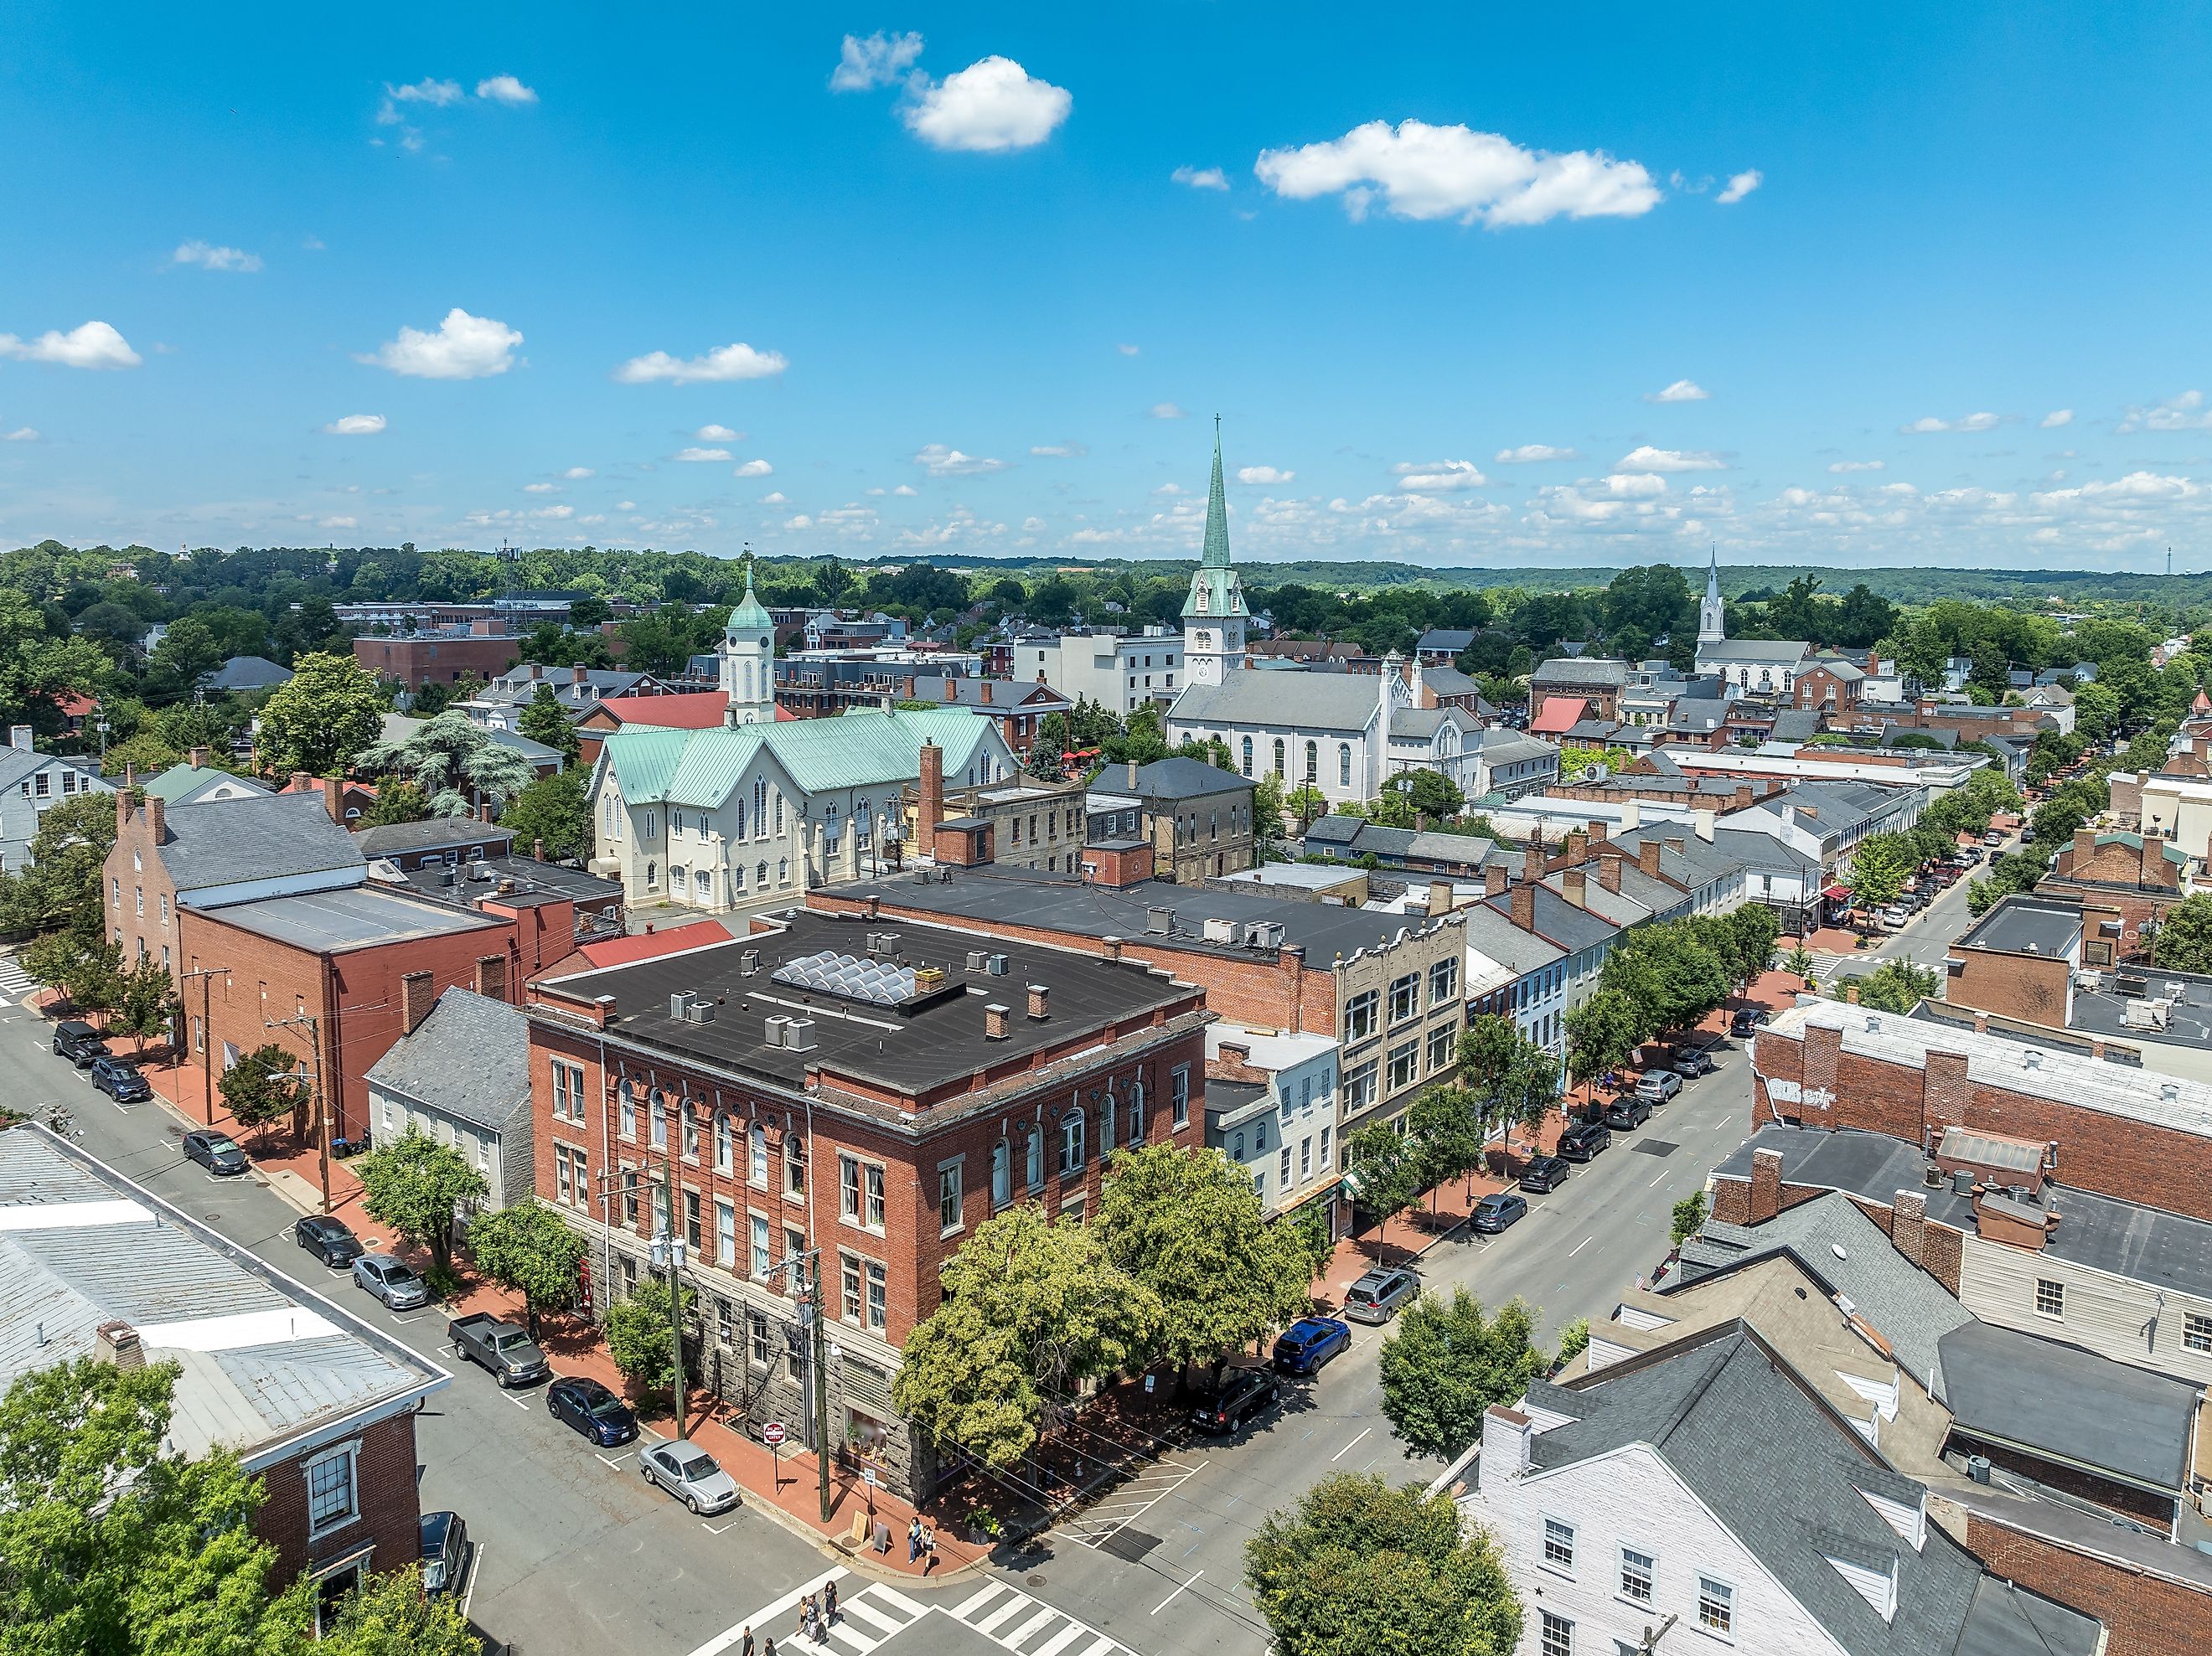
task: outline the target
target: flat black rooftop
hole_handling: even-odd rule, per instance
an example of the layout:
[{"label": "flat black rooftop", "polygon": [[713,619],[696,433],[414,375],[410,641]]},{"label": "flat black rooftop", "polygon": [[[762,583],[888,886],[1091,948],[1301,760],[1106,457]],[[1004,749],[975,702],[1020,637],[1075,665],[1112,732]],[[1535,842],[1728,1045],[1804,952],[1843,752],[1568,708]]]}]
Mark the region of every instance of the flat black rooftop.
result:
[{"label": "flat black rooftop", "polygon": [[2136,965],[2124,969],[2142,974],[2146,980],[2146,996],[2167,1001],[2166,1026],[2164,1029],[2131,1028],[2125,1022],[2126,1010],[2135,998],[2118,995],[2111,969],[2100,972],[2105,987],[2097,991],[2078,989],[2073,999],[2072,1029],[2134,1043],[2212,1047],[2212,977]]},{"label": "flat black rooftop", "polygon": [[2014,894],[2003,899],[1959,941],[1959,947],[2061,958],[2069,957],[2080,942],[2083,925],[2081,907]]},{"label": "flat black rooftop", "polygon": [[[401,872],[404,883],[426,896],[471,907],[488,896],[503,902],[526,905],[559,899],[571,899],[581,906],[620,901],[623,893],[620,884],[580,870],[526,857],[492,857],[453,867],[436,864]],[[513,879],[515,889],[503,894],[501,889],[501,879]],[[472,877],[476,870],[483,870],[487,877]]]},{"label": "flat black rooftop", "polygon": [[[545,987],[574,998],[611,998],[608,1033],[797,1090],[811,1067],[908,1095],[925,1095],[1011,1058],[1059,1047],[1112,1023],[1195,1000],[1193,988],[1134,963],[1121,963],[1036,945],[1002,944],[950,927],[792,911],[787,928],[627,965],[544,980]],[[879,933],[896,939],[883,962],[942,970],[946,991],[904,1009],[776,980],[777,968],[830,952],[870,960],[869,937]],[[767,1021],[777,1017],[811,1019],[811,1047],[769,1045]],[[673,1015],[671,997],[688,992],[714,1002],[714,1017],[699,1023]],[[1007,963],[1003,975],[968,965],[980,941]],[[1006,1006],[1009,1035],[1000,1041],[986,1038],[986,1008]],[[1049,1016],[1041,1022],[1027,1016],[1029,986],[1049,989]]]},{"label": "flat black rooftop", "polygon": [[[831,887],[831,895],[853,901],[877,895],[884,904],[926,912],[954,926],[964,922],[1018,925],[1094,938],[1117,937],[1132,943],[1170,943],[1178,949],[1213,949],[1225,955],[1253,954],[1238,943],[1208,943],[1204,937],[1205,920],[1279,922],[1285,945],[1305,947],[1307,966],[1326,970],[1336,957],[1381,946],[1428,923],[1424,916],[1376,912],[1230,890],[1152,883],[1126,891],[994,867],[954,871],[951,881],[892,877]],[[1172,931],[1152,933],[1153,909],[1173,910]]]}]

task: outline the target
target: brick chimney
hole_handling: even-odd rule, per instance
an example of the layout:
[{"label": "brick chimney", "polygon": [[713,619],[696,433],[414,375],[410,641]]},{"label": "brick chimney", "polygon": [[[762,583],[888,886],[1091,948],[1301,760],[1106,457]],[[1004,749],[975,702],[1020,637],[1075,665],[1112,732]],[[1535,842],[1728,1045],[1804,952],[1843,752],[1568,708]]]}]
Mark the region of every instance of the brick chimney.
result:
[{"label": "brick chimney", "polygon": [[529,664],[529,677],[533,682],[540,680],[543,676],[543,664],[532,663]]},{"label": "brick chimney", "polygon": [[427,970],[402,974],[403,1034],[412,1034],[429,1014],[435,1003],[433,974]]},{"label": "brick chimney", "polygon": [[341,827],[344,826],[344,812],[342,782],[338,778],[325,778],[322,782],[322,792],[326,810],[334,822]]},{"label": "brick chimney", "polygon": [[1783,1160],[1780,1151],[1770,1149],[1758,1149],[1753,1153],[1747,1223],[1755,1225],[1773,1218],[1779,1210]]},{"label": "brick chimney", "polygon": [[166,802],[158,796],[148,795],[145,804],[149,834],[152,843],[158,846],[166,843]]},{"label": "brick chimney", "polygon": [[113,1320],[100,1325],[95,1331],[94,1357],[125,1372],[143,1369],[145,1362],[143,1344],[138,1331],[126,1321]]},{"label": "brick chimney", "polygon": [[1027,986],[1027,1011],[1030,1020],[1042,1022],[1049,1018],[1050,991],[1048,986],[1039,984],[1031,984]]},{"label": "brick chimney", "polygon": [[941,691],[941,700],[947,704],[955,701],[957,695],[957,686],[949,670],[940,681]]},{"label": "brick chimney", "polygon": [[532,840],[532,858],[542,863],[545,860],[544,846],[541,837]]},{"label": "brick chimney", "polygon": [[1587,876],[1584,868],[1577,866],[1567,869],[1562,875],[1564,899],[1577,908],[1587,908]]},{"label": "brick chimney", "polygon": [[291,773],[286,792],[301,793],[308,792],[314,779],[309,772],[301,770]]},{"label": "brick chimney", "polygon": [[1529,932],[1534,932],[1534,883],[1533,879],[1526,877],[1512,885],[1510,905],[1511,924],[1517,929]]},{"label": "brick chimney", "polygon": [[1925,1197],[1918,1192],[1899,1191],[1893,1195],[1892,1238],[1895,1248],[1917,1267],[1923,1265],[1925,1233]]},{"label": "brick chimney", "polygon": [[572,682],[577,686],[584,686],[587,682],[588,669],[585,665],[578,664],[572,668]]},{"label": "brick chimney", "polygon": [[1502,863],[1492,861],[1484,867],[1485,897],[1488,898],[1501,895],[1506,890],[1509,878],[1508,870]]},{"label": "brick chimney", "polygon": [[942,750],[934,743],[924,743],[919,751],[918,809],[917,837],[921,846],[933,845],[936,827],[944,817]]},{"label": "brick chimney", "polygon": [[477,956],[474,968],[474,986],[476,992],[490,999],[505,1000],[507,974],[507,960],[503,953]]},{"label": "brick chimney", "polygon": [[191,768],[197,770],[207,767],[210,761],[210,749],[204,746],[192,748],[188,754],[188,762]]},{"label": "brick chimney", "polygon": [[915,674],[909,673],[904,676],[903,683],[903,699],[915,700],[917,682]]},{"label": "brick chimney", "polygon": [[1593,820],[1587,826],[1587,834],[1589,844],[1593,848],[1604,845],[1608,838],[1608,828],[1607,823],[1599,820]]},{"label": "brick chimney", "polygon": [[981,682],[979,687],[981,703],[990,706],[994,701],[994,688],[990,680],[985,679]]},{"label": "brick chimney", "polygon": [[1656,840],[1646,839],[1639,842],[1638,848],[1638,866],[1644,874],[1656,877],[1659,875],[1662,846]]},{"label": "brick chimney", "polygon": [[[2085,826],[2075,829],[2072,837],[2070,870],[2078,874],[2086,872],[2087,866],[2094,853],[2095,830]],[[2145,851],[2150,848],[2146,841]]]},{"label": "brick chimney", "polygon": [[1598,862],[1598,877],[1601,888],[1616,894],[1620,890],[1621,869],[1622,858],[1617,856],[1601,858]]},{"label": "brick chimney", "polygon": [[1432,919],[1452,912],[1455,898],[1455,888],[1453,880],[1438,878],[1429,881],[1427,901],[1427,913]]},{"label": "brick chimney", "polygon": [[985,1036],[987,1040],[1002,1040],[1009,1037],[1010,1009],[1003,1004],[991,1003],[985,1006]]}]

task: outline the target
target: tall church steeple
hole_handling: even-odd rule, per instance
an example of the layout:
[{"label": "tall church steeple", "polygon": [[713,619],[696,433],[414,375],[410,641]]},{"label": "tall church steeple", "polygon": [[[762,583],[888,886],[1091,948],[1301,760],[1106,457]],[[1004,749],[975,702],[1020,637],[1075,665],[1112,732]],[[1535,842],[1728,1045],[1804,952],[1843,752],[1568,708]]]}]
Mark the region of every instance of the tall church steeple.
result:
[{"label": "tall church steeple", "polygon": [[773,669],[775,621],[754,594],[751,563],[747,562],[744,595],[730,616],[719,651],[720,687],[730,705],[730,724],[772,723],[775,718]]},{"label": "tall church steeple", "polygon": [[1705,597],[1700,605],[1698,641],[1700,646],[1724,642],[1724,610],[1717,579],[1717,549],[1710,553],[1708,580]]},{"label": "tall church steeple", "polygon": [[1188,682],[1195,684],[1221,684],[1230,672],[1243,669],[1245,660],[1245,627],[1250,615],[1230,559],[1223,462],[1218,416],[1206,528],[1200,564],[1193,573],[1189,594],[1182,611],[1185,625],[1185,657]]}]

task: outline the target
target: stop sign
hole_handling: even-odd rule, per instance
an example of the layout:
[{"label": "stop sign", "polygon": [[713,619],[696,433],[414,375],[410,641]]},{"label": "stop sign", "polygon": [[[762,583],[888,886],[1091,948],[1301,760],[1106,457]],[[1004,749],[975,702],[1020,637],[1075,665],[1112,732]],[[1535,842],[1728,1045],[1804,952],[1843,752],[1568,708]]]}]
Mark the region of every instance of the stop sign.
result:
[{"label": "stop sign", "polygon": [[786,1429],[781,1422],[770,1422],[764,1425],[763,1430],[763,1441],[771,1446],[780,1446],[786,1439]]}]

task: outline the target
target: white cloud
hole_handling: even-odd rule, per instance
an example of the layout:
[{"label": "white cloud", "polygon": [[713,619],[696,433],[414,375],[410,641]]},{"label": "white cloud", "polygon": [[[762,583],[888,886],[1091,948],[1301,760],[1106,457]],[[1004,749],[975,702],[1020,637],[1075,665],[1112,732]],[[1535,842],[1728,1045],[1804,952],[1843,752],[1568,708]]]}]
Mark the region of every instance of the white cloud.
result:
[{"label": "white cloud", "polygon": [[2203,392],[2193,389],[2156,404],[2130,406],[2118,428],[2123,434],[2147,431],[2174,431],[2212,428],[2212,412],[2205,409]]},{"label": "white cloud", "polygon": [[1392,466],[1392,471],[1402,489],[1413,494],[1432,494],[1484,487],[1489,481],[1473,462],[1466,460],[1443,460],[1427,463],[1401,462]]},{"label": "white cloud", "polygon": [[1650,498],[1665,494],[1668,487],[1663,477],[1651,473],[1615,473],[1607,476],[1600,486],[1612,497],[1636,499]]},{"label": "white cloud", "polygon": [[319,526],[325,529],[351,529],[359,526],[357,519],[351,516],[331,516],[321,519]]},{"label": "white cloud", "polygon": [[65,333],[52,330],[27,342],[13,334],[0,333],[0,355],[92,370],[118,369],[138,367],[143,361],[116,329],[103,321],[90,320]]},{"label": "white cloud", "polygon": [[1008,464],[1002,460],[973,456],[940,444],[924,446],[914,457],[914,463],[924,467],[930,476],[939,477],[986,475],[1005,470]]},{"label": "white cloud", "polygon": [[403,326],[397,337],[372,354],[358,355],[356,360],[406,376],[445,379],[465,379],[501,374],[513,366],[514,349],[523,343],[523,335],[497,320],[473,316],[456,306],[447,314],[435,334]]},{"label": "white cloud", "polygon": [[786,371],[788,361],[779,352],[757,350],[748,343],[735,343],[712,349],[701,357],[682,360],[659,350],[626,361],[613,372],[617,381],[631,384],[665,382],[675,385],[747,380],[774,376]]},{"label": "white cloud", "polygon": [[561,474],[563,478],[573,481],[590,478],[595,475],[593,469],[579,465],[568,468]]},{"label": "white cloud", "polygon": [[1018,62],[994,54],[937,82],[917,79],[915,101],[902,112],[906,125],[918,136],[939,149],[988,152],[1029,148],[1045,141],[1070,112],[1073,100],[1069,92],[1030,75]]},{"label": "white cloud", "polygon": [[773,491],[762,498],[762,504],[775,506],[787,504],[787,498],[780,491]]},{"label": "white cloud", "polygon": [[920,492],[910,484],[900,483],[890,491],[892,495],[901,497],[916,497]]},{"label": "white cloud", "polygon": [[386,418],[380,414],[357,414],[343,416],[325,425],[322,429],[327,434],[347,436],[368,435],[380,434],[386,429]]},{"label": "white cloud", "polygon": [[840,92],[865,91],[895,82],[915,60],[923,49],[923,38],[918,32],[889,34],[880,31],[863,39],[848,33],[843,37],[839,64],[830,78],[830,89]]},{"label": "white cloud", "polygon": [[1122,343],[1117,344],[1115,348],[1118,353],[1127,357],[1133,357],[1139,355],[1140,348],[1133,343]]},{"label": "white cloud", "polygon": [[252,272],[263,269],[263,262],[258,256],[234,247],[212,245],[203,240],[192,240],[179,245],[173,254],[173,264],[194,266],[212,271]]},{"label": "white cloud", "polygon": [[1826,469],[1832,474],[1838,475],[1880,471],[1885,469],[1886,463],[1879,459],[1861,461],[1841,460],[1830,464]]},{"label": "white cloud", "polygon": [[786,521],[784,527],[792,530],[805,530],[812,528],[812,519],[804,513],[794,516]]},{"label": "white cloud", "polygon": [[26,426],[0,435],[0,441],[11,442],[33,442],[40,440],[40,434],[34,428]]},{"label": "white cloud", "polygon": [[538,482],[524,485],[524,492],[537,494],[549,494],[557,492],[556,485],[550,482]]},{"label": "white cloud", "polygon": [[1925,416],[1899,428],[1900,434],[1930,434],[1942,433],[1979,433],[1995,429],[2001,422],[2001,416],[1985,411],[1974,413],[1954,421],[1947,421],[1933,416]]},{"label": "white cloud", "polygon": [[1218,166],[1197,168],[1187,165],[1176,167],[1171,175],[1173,181],[1197,189],[1226,191],[1230,186],[1224,170]]},{"label": "white cloud", "polygon": [[1757,169],[1747,169],[1732,175],[1717,198],[1717,204],[1732,204],[1741,201],[1760,186],[1763,182],[1763,173]]},{"label": "white cloud", "polygon": [[1236,473],[1237,480],[1242,485],[1269,485],[1287,484],[1295,480],[1295,471],[1278,469],[1270,465],[1256,465],[1239,468]]},{"label": "white cloud", "polygon": [[745,434],[720,424],[711,422],[698,428],[695,434],[700,440],[706,442],[732,442],[743,440]]},{"label": "white cloud", "polygon": [[637,510],[636,502],[626,500],[617,502],[616,510],[625,512],[632,512]]},{"label": "white cloud", "polygon": [[1646,394],[1644,400],[1655,403],[1671,403],[1709,400],[1711,393],[1690,379],[1681,379],[1671,383],[1657,392]]},{"label": "white cloud", "polygon": [[536,509],[530,513],[531,518],[542,520],[564,520],[574,515],[574,507],[566,504],[561,504]]},{"label": "white cloud", "polygon": [[427,77],[419,82],[396,87],[386,83],[386,93],[393,102],[421,102],[434,107],[445,107],[460,101],[465,95],[463,88],[459,83],[449,80],[442,81]]},{"label": "white cloud", "polygon": [[2059,409],[2045,415],[2039,423],[2040,429],[2051,429],[2061,428],[2070,424],[2074,418],[2074,411],[2069,409]]},{"label": "white cloud", "polygon": [[1616,464],[1616,472],[1656,472],[1673,473],[1725,469],[1726,464],[1720,457],[1707,452],[1664,450],[1645,445],[1632,451]]},{"label": "white cloud", "polygon": [[538,94],[512,75],[501,74],[478,82],[475,88],[476,97],[513,106],[530,106],[538,102]]},{"label": "white cloud", "polygon": [[1148,412],[1151,418],[1164,420],[1176,420],[1187,417],[1186,412],[1173,402],[1162,402],[1152,406]]},{"label": "white cloud", "polygon": [[1355,128],[1338,140],[1261,152],[1254,168],[1261,182],[1279,195],[1298,200],[1340,192],[1351,217],[1363,220],[1379,192],[1385,209],[1396,217],[1418,220],[1449,218],[1492,227],[1541,223],[1554,217],[1638,216],[1660,201],[1661,192],[1642,164],[1616,161],[1601,151],[1545,152],[1525,149],[1497,134],[1475,131],[1462,124],[1439,126],[1409,118],[1395,127],[1378,119]]},{"label": "white cloud", "polygon": [[1089,452],[1085,446],[1078,442],[1070,441],[1056,444],[1032,446],[1029,453],[1036,458],[1079,458]]},{"label": "white cloud", "polygon": [[726,448],[705,446],[687,446],[675,453],[672,458],[674,461],[697,463],[728,461],[732,456]]},{"label": "white cloud", "polygon": [[1498,451],[1494,459],[1500,464],[1528,464],[1581,458],[1579,452],[1571,447],[1561,447],[1540,444],[1529,444]]},{"label": "white cloud", "polygon": [[766,476],[772,474],[773,467],[767,460],[760,458],[753,458],[744,462],[735,468],[733,476],[742,478]]}]

